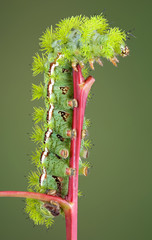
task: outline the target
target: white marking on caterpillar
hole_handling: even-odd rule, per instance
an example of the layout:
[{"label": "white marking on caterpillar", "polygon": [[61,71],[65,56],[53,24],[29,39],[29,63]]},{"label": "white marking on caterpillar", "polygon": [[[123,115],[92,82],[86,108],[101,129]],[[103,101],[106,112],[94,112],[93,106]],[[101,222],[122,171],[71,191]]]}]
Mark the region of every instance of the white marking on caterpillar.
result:
[{"label": "white marking on caterpillar", "polygon": [[50,99],[51,97],[52,91],[54,83],[54,80],[53,79],[49,79],[51,80],[49,81],[47,91],[48,91],[47,94]]},{"label": "white marking on caterpillar", "polygon": [[51,130],[53,129],[49,129],[45,132],[44,143],[47,143],[53,131]]},{"label": "white marking on caterpillar", "polygon": [[51,103],[48,111],[47,114],[47,118],[48,124],[50,122],[52,117],[54,107]]},{"label": "white marking on caterpillar", "polygon": [[[55,66],[56,68],[59,64],[57,60],[58,60],[62,57],[64,56],[59,53],[58,56],[53,63],[50,64],[50,67],[49,72],[51,76],[54,72],[55,68]],[[48,83],[47,90],[47,94],[48,98],[52,99],[51,98],[51,95],[53,90],[54,80],[51,78]],[[54,107],[51,103],[50,106],[47,116],[48,114],[48,119],[46,120],[50,121],[52,117],[52,112],[54,108]]]},{"label": "white marking on caterpillar", "polygon": [[43,172],[41,176],[40,177],[40,185],[42,186],[43,185],[43,181],[46,179],[47,175],[46,169],[44,168],[43,167]]},{"label": "white marking on caterpillar", "polygon": [[45,159],[48,155],[49,153],[48,148],[44,148],[46,149],[42,152],[40,162],[41,160],[41,164],[43,164],[45,160]]},{"label": "white marking on caterpillar", "polygon": [[[54,62],[50,64],[50,67],[49,72],[50,76],[54,73],[55,67],[59,65],[60,64],[56,61],[59,59],[64,56],[59,53],[58,54],[58,55]],[[51,98],[51,95],[53,90],[54,80],[51,78],[48,83],[47,90],[47,94],[48,98],[52,99]],[[49,123],[51,120],[53,112],[54,107],[51,103],[49,109],[47,112],[47,122]],[[46,147],[44,148],[46,149],[42,152],[40,160],[42,165],[44,162],[46,157],[48,156],[49,152],[48,148]],[[48,128],[46,132],[45,131],[44,143],[47,143],[53,131],[52,129]],[[41,187],[43,185],[43,181],[47,178],[47,173],[45,168],[43,168],[43,171],[41,176],[40,177],[40,183]]]}]

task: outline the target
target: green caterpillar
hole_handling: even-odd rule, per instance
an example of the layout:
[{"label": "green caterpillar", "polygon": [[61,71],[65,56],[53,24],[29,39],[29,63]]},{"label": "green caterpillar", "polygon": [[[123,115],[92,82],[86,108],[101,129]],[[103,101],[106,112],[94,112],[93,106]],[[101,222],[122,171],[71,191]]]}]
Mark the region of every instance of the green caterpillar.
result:
[{"label": "green caterpillar", "polygon": [[[34,57],[33,68],[33,76],[44,72],[44,84],[37,85],[33,84],[33,99],[44,98],[45,108],[34,108],[33,118],[36,125],[32,137],[33,140],[38,143],[38,148],[31,158],[37,167],[37,171],[30,174],[29,179],[29,190],[50,194],[66,198],[68,191],[69,176],[76,174],[74,169],[69,168],[70,150],[71,138],[75,137],[76,133],[72,128],[72,120],[73,108],[78,106],[77,100],[73,98],[73,79],[72,74],[73,70],[77,71],[77,64],[81,65],[83,76],[86,77],[88,73],[88,62],[93,70],[94,68],[93,64],[96,60],[102,67],[103,64],[100,58],[105,58],[110,61],[116,66],[119,61],[117,58],[118,55],[124,57],[129,54],[129,50],[125,43],[126,39],[126,34],[118,28],[111,28],[105,18],[101,15],[89,17],[78,16],[65,19],[58,23],[55,30],[47,28],[45,32],[40,39],[40,46],[43,51],[42,57],[38,54]],[[27,199],[26,211],[30,216],[34,220],[35,224],[46,224],[47,227],[52,224],[53,216],[59,215],[62,211],[57,203],[44,203],[34,199]],[[89,140],[85,140],[89,124],[89,120],[85,119],[83,125],[79,166],[79,174],[87,175],[89,164],[80,158],[87,158],[88,153],[88,149],[91,144]],[[37,125],[41,122],[41,126]]]}]

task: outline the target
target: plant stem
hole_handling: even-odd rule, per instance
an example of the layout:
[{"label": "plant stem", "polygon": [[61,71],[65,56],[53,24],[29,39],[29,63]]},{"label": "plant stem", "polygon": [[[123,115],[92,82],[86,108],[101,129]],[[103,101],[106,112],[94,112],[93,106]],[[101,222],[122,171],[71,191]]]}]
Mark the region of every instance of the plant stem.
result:
[{"label": "plant stem", "polygon": [[0,197],[18,197],[37,199],[43,201],[54,201],[58,202],[63,209],[64,210],[66,211],[67,209],[71,208],[70,202],[69,204],[66,200],[65,200],[59,197],[54,196],[40,193],[30,192],[14,191],[0,191]]},{"label": "plant stem", "polygon": [[70,176],[69,179],[69,186],[68,195],[66,199],[69,203],[70,202],[72,207],[66,211],[65,210],[66,228],[67,240],[77,240],[77,219],[78,197],[78,182],[79,164],[79,160],[81,141],[81,133],[83,125],[84,116],[86,104],[87,97],[91,87],[95,80],[94,78],[90,76],[85,80],[81,72],[81,68],[78,64],[77,67],[78,71],[73,71],[73,79],[74,97],[78,102],[78,107],[73,109],[73,117],[72,128],[76,130],[76,137],[71,140],[70,161],[70,167],[76,169],[76,175],[74,176]]}]

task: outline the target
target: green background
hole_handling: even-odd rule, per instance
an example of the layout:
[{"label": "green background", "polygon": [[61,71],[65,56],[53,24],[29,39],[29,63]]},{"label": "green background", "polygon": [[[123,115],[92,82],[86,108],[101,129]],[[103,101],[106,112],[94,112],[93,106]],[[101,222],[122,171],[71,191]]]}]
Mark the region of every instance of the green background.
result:
[{"label": "green background", "polygon": [[[31,101],[31,82],[42,78],[42,75],[33,79],[31,69],[32,57],[39,49],[39,38],[47,26],[54,25],[62,18],[80,14],[88,16],[101,13],[105,9],[105,15],[113,27],[118,25],[121,29],[130,30],[134,29],[133,34],[137,37],[127,41],[130,51],[130,56],[126,58],[120,58],[120,63],[116,69],[109,61],[103,60],[104,67],[102,68],[96,64],[95,71],[90,73],[97,79],[92,89],[93,96],[87,107],[86,115],[91,119],[92,125],[89,133],[94,145],[90,153],[89,159],[93,166],[89,176],[80,178],[80,189],[84,195],[79,201],[78,230],[78,239],[127,240],[152,240],[152,193],[151,186],[152,154],[151,141],[152,137],[151,126],[152,119],[151,106],[151,92],[152,88],[151,73],[152,66],[151,62],[151,12],[152,2],[147,0],[142,2],[136,0],[128,1],[107,0],[99,1],[87,1],[83,0],[71,1],[53,1],[49,0],[21,1],[7,1],[1,1],[0,10],[0,126],[0,190],[18,190],[25,191],[27,186],[26,176],[33,167],[30,163],[29,155],[36,148],[29,138],[33,124],[31,116],[34,107],[37,103]],[[55,224],[48,230],[42,226],[33,227],[33,223],[24,212],[24,200],[12,198],[0,198],[0,239],[13,239],[65,239],[65,225],[64,218],[60,217],[55,219]]]}]

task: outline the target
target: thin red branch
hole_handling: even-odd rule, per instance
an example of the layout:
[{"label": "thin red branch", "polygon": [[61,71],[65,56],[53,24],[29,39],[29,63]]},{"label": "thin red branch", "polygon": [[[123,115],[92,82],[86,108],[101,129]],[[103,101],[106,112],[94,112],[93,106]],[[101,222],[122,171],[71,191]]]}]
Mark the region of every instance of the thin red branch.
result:
[{"label": "thin red branch", "polygon": [[40,193],[30,192],[14,191],[0,191],[0,197],[13,197],[28,198],[37,199],[43,201],[55,201],[59,203],[62,209],[66,211],[67,209],[71,208],[71,207],[70,203],[69,203],[65,200],[59,197],[54,196]]},{"label": "thin red branch", "polygon": [[90,76],[85,80],[81,72],[81,67],[78,65],[77,67],[78,71],[73,71],[73,79],[74,97],[78,102],[78,107],[73,109],[73,119],[72,128],[76,130],[76,137],[71,140],[70,161],[70,167],[76,169],[76,175],[69,178],[69,189],[67,199],[67,201],[71,203],[72,204],[72,208],[71,208],[65,213],[66,221],[66,226],[67,240],[77,240],[77,216],[78,194],[78,182],[79,164],[79,160],[81,141],[81,133],[83,125],[84,116],[86,104],[87,97],[91,87],[95,80],[94,78]]}]

